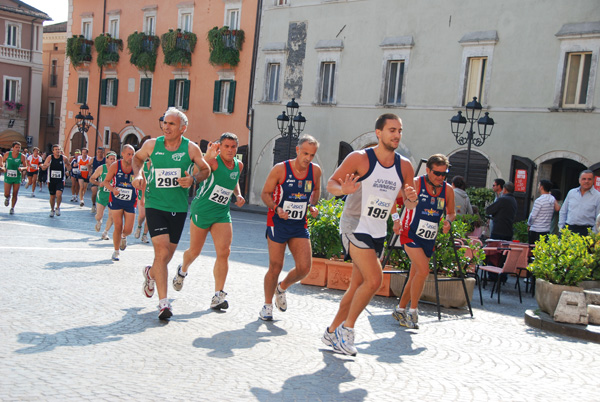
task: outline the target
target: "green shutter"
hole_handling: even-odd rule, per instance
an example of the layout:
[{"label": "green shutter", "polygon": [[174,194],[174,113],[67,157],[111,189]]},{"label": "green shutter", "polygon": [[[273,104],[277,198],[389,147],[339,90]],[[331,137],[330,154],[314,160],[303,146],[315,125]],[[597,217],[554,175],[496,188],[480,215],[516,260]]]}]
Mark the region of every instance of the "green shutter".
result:
[{"label": "green shutter", "polygon": [[101,79],[100,88],[101,98],[101,102],[100,100],[101,105],[106,105],[107,97],[107,79]]},{"label": "green shutter", "polygon": [[142,107],[150,107],[150,103],[151,87],[152,79],[150,78],[142,78],[140,81],[140,97],[139,106]]},{"label": "green shutter", "polygon": [[87,103],[87,78],[79,78],[78,94],[77,103],[82,104]]},{"label": "green shutter", "polygon": [[169,90],[168,103],[168,107],[172,107],[175,106],[176,86],[176,80],[170,80],[169,83]]},{"label": "green shutter", "polygon": [[188,110],[189,109],[189,105],[190,85],[190,80],[184,80],[184,85],[183,104],[183,108],[184,110]]},{"label": "green shutter", "polygon": [[229,94],[227,110],[228,113],[233,113],[234,109],[235,97],[235,93],[236,81],[230,81]]},{"label": "green shutter", "polygon": [[112,102],[113,106],[117,106],[118,94],[118,79],[113,79],[113,87]]},{"label": "green shutter", "polygon": [[219,112],[220,99],[221,85],[221,81],[217,80],[218,81],[215,81],[214,91],[213,108],[213,112]]},{"label": "green shutter", "polygon": [[83,93],[83,103],[87,104],[87,100],[88,86],[88,78],[84,78]]}]

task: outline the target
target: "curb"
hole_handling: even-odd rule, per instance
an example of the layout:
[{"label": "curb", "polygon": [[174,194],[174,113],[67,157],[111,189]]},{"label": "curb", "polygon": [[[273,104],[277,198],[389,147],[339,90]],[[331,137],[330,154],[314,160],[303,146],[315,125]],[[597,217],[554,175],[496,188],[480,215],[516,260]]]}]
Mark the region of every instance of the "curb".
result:
[{"label": "curb", "polygon": [[536,314],[534,310],[529,309],[525,311],[524,318],[525,322],[528,326],[545,331],[552,332],[597,343],[600,343],[600,326],[590,325],[585,326],[581,325],[555,322],[548,314],[540,311]]}]

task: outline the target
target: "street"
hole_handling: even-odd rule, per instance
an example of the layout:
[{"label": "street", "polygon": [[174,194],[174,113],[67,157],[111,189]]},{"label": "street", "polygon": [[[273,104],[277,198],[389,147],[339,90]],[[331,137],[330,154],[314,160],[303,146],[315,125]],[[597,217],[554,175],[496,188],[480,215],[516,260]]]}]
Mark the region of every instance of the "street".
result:
[{"label": "street", "polygon": [[[33,199],[23,185],[13,216],[7,207],[0,206],[0,248],[2,281],[0,287],[0,401],[29,400],[152,400],[365,401],[418,400],[422,401],[505,400],[527,401],[600,400],[597,375],[600,371],[600,345],[540,331],[524,325],[524,310],[538,307],[531,294],[524,294],[521,305],[512,280],[504,287],[500,306],[484,288],[484,306],[480,306],[478,293],[473,299],[474,319],[464,310],[443,309],[442,321],[438,321],[434,305],[420,304],[420,330],[402,329],[390,314],[398,299],[376,296],[356,324],[358,356],[352,357],[334,354],[319,339],[335,314],[343,292],[296,284],[288,290],[288,311],[274,311],[274,322],[263,322],[257,317],[263,303],[263,278],[268,268],[264,215],[232,211],[234,235],[226,290],[230,307],[222,313],[208,307],[214,292],[212,270],[215,253],[210,235],[200,256],[192,266],[181,293],[168,288],[174,315],[168,324],[157,319],[157,296],[148,300],[142,293],[142,268],[153,261],[152,246],[131,237],[118,262],[111,261],[112,241],[103,241],[95,230],[89,190],[85,208],[70,202],[70,188],[66,188],[61,217],[50,218],[47,188]],[[189,219],[177,251],[168,269],[171,279],[189,243]],[[288,253],[284,272],[295,265]]]}]

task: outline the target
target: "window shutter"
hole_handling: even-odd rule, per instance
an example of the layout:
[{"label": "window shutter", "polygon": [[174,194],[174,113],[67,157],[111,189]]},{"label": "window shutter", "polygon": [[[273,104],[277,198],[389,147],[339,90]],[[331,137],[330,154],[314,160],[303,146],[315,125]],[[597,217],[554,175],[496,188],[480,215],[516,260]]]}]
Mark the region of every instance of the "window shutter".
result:
[{"label": "window shutter", "polygon": [[218,81],[215,81],[214,91],[213,108],[213,112],[219,112],[220,100],[221,85],[221,81],[217,80]]},{"label": "window shutter", "polygon": [[101,98],[101,102],[100,100],[101,105],[106,105],[107,79],[101,79],[100,88]]},{"label": "window shutter", "polygon": [[118,94],[118,79],[114,79],[113,82],[112,104],[113,106],[117,106]]},{"label": "window shutter", "polygon": [[183,101],[183,105],[182,105],[184,110],[188,110],[189,108],[190,85],[190,80],[184,80],[184,86]]},{"label": "window shutter", "polygon": [[78,100],[77,103],[82,104],[86,103],[87,87],[87,78],[79,78],[78,96]]},{"label": "window shutter", "polygon": [[145,102],[144,91],[145,93],[145,79],[141,78],[143,79],[140,79],[139,96],[139,104],[138,102],[139,107],[143,107],[146,105]]},{"label": "window shutter", "polygon": [[176,86],[176,80],[170,80],[169,83],[169,90],[168,103],[168,107],[172,107],[175,106]]},{"label": "window shutter", "polygon": [[232,81],[230,82],[229,93],[228,104],[227,108],[228,108],[227,112],[229,113],[233,113],[234,109],[235,97],[235,93],[236,81]]}]

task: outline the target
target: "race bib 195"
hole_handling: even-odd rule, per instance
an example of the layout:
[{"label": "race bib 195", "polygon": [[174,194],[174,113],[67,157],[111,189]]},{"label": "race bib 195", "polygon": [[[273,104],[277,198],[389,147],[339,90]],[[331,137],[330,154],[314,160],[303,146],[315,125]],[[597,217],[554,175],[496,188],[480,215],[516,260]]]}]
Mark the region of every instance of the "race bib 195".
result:
[{"label": "race bib 195", "polygon": [[363,215],[373,219],[380,219],[385,220],[389,217],[389,212],[392,206],[392,200],[387,199],[376,195],[370,195],[366,203],[362,213]]}]

